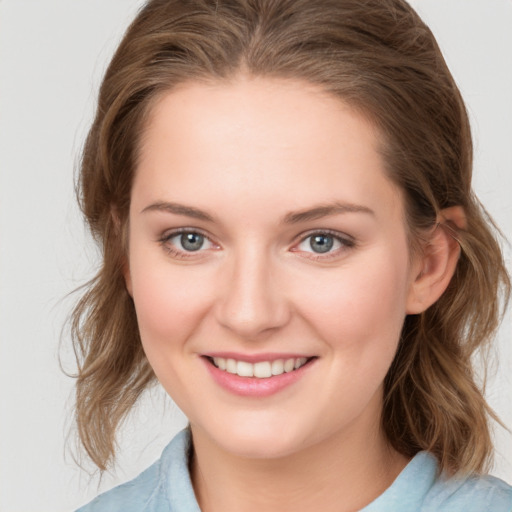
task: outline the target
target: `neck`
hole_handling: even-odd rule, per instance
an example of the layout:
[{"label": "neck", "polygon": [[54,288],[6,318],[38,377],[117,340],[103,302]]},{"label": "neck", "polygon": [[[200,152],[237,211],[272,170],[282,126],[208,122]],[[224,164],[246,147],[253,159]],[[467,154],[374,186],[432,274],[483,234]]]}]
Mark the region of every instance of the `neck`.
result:
[{"label": "neck", "polygon": [[377,424],[369,437],[367,429],[363,436],[358,428],[351,432],[332,436],[319,443],[285,457],[266,459],[249,459],[226,452],[200,431],[192,426],[194,445],[194,455],[191,461],[191,475],[199,505],[203,512],[233,512],[243,510],[247,512],[289,512],[318,512],[346,512],[359,510],[370,503],[387,489],[408,461],[389,446]]}]

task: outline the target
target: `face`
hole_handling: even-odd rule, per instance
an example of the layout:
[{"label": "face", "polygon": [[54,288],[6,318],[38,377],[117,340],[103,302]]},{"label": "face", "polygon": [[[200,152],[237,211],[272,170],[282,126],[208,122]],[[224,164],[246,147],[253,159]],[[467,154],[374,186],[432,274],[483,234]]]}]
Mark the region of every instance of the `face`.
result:
[{"label": "face", "polygon": [[379,423],[382,404],[382,383],[395,354],[415,272],[410,261],[401,193],[386,176],[378,149],[378,136],[372,125],[342,102],[303,82],[241,79],[229,84],[188,84],[162,97],[153,108],[144,136],[131,197],[127,286],[134,300],[144,350],[160,382],[188,417],[195,435],[202,435],[227,452],[253,457],[280,457],[331,439],[348,438],[354,431],[367,433]]}]

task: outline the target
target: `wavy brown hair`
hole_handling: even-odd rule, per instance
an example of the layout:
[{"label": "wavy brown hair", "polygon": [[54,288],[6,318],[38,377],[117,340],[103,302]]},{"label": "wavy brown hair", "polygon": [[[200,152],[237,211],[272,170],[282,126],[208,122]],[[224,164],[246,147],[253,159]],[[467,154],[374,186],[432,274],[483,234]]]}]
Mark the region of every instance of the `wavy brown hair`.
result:
[{"label": "wavy brown hair", "polygon": [[407,219],[412,247],[424,229],[434,226],[440,210],[456,205],[464,207],[468,227],[454,233],[462,249],[454,277],[444,295],[424,313],[406,317],[397,354],[386,378],[382,426],[393,448],[410,457],[424,449],[436,455],[443,470],[468,472],[484,470],[492,454],[488,420],[493,415],[473,374],[472,355],[489,344],[500,320],[500,294],[507,299],[511,288],[493,223],[471,191],[472,141],[465,105],[432,34],[411,7],[402,0],[151,0],[143,7],[127,31],[106,72],[99,94],[96,116],[83,149],[79,182],[79,201],[92,233],[102,250],[102,265],[96,277],[89,283],[72,315],[72,332],[77,359],[76,418],[81,442],[96,465],[103,470],[113,461],[116,429],[154,377],[141,345],[133,302],[126,290],[122,271],[126,261],[125,227],[127,222],[131,187],[145,122],[152,106],[161,95],[188,81],[228,81],[240,74],[298,80],[315,84],[363,113],[378,129],[384,142],[381,149],[388,175],[404,192]]}]

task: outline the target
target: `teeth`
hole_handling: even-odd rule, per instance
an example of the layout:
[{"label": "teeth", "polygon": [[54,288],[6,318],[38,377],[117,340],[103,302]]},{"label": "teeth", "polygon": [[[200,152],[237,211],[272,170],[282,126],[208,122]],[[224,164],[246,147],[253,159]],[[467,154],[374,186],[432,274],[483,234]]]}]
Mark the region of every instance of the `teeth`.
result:
[{"label": "teeth", "polygon": [[238,361],[237,364],[237,369],[236,373],[240,376],[245,377],[253,377],[254,373],[254,365],[250,363],[242,361]]},{"label": "teeth", "polygon": [[263,362],[259,362],[254,364],[254,370],[253,375],[258,378],[267,378],[272,376],[272,374],[271,363],[267,361]]},{"label": "teeth", "polygon": [[271,369],[272,375],[279,375],[283,373],[284,373],[284,361],[282,360],[274,360],[271,365]]},{"label": "teeth", "polygon": [[300,358],[280,359],[272,361],[264,361],[253,364],[245,361],[238,361],[234,359],[227,359],[220,357],[215,357],[213,360],[215,367],[232,374],[236,374],[243,377],[268,378],[290,372],[300,368],[308,361],[305,357]]},{"label": "teeth", "polygon": [[289,359],[284,361],[284,371],[287,373],[293,371],[295,367],[295,359]]},{"label": "teeth", "polygon": [[226,370],[226,359],[222,358],[214,358],[214,362],[216,366],[222,370]]}]

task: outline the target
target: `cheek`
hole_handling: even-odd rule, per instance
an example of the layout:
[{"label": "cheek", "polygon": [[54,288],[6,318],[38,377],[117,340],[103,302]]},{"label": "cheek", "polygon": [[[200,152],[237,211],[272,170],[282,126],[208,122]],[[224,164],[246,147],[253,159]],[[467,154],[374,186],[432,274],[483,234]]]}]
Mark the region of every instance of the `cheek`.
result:
[{"label": "cheek", "polygon": [[131,265],[132,271],[133,295],[142,345],[149,362],[161,384],[182,410],[187,411],[188,404],[193,401],[193,395],[200,392],[194,379],[191,381],[189,373],[185,371],[195,359],[193,339],[202,320],[209,308],[212,294],[211,287],[205,286],[205,278],[195,271],[170,265],[168,261],[154,261],[152,265],[147,261],[139,261],[134,257]]},{"label": "cheek", "polygon": [[169,342],[177,343],[182,339],[190,334],[199,323],[211,303],[213,292],[211,284],[200,272],[189,267],[172,265],[163,258],[156,258],[151,261],[146,260],[135,253],[131,259],[130,267],[133,295],[141,337],[145,348],[151,345],[164,344],[169,347]]},{"label": "cheek", "polygon": [[308,283],[307,287],[310,291],[307,297],[302,298],[302,314],[333,347],[362,356],[366,350],[394,355],[405,316],[407,291],[408,287],[407,259],[400,255],[386,251],[375,251],[364,258],[356,260],[340,269],[336,276],[329,275]]}]

